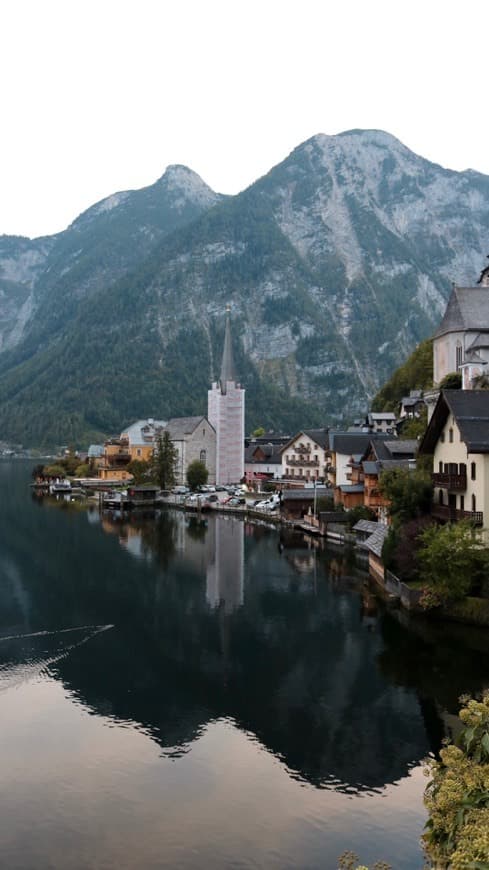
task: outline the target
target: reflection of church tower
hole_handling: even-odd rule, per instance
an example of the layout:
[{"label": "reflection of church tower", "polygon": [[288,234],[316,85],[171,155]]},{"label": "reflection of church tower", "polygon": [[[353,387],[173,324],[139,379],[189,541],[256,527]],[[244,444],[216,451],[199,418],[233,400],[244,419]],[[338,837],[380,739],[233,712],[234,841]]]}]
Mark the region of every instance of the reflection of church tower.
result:
[{"label": "reflection of church tower", "polygon": [[208,419],[216,431],[216,484],[238,483],[244,475],[244,412],[245,392],[237,382],[235,372],[232,350],[230,322],[230,306],[226,307],[226,319],[225,336],[220,379],[212,384],[212,388],[208,392]]},{"label": "reflection of church tower", "polygon": [[214,561],[209,561],[206,574],[206,598],[210,606],[215,608],[221,605],[226,613],[231,613],[243,604],[244,582],[244,524],[239,520],[234,520],[221,517],[216,517],[215,523],[210,527],[209,534],[215,536],[215,542]]}]

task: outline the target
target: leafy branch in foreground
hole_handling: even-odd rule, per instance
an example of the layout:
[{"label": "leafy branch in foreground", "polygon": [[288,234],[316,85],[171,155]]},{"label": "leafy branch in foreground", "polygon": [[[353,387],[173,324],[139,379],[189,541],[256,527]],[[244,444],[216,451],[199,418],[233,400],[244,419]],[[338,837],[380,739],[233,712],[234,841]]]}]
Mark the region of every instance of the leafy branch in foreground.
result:
[{"label": "leafy branch in foreground", "polygon": [[464,726],[455,744],[447,745],[440,753],[440,761],[429,760],[427,773],[431,778],[425,791],[425,804],[430,814],[423,837],[424,847],[429,858],[442,870],[470,870],[488,870],[489,866],[489,692],[480,701],[462,697],[463,706],[458,716]]}]

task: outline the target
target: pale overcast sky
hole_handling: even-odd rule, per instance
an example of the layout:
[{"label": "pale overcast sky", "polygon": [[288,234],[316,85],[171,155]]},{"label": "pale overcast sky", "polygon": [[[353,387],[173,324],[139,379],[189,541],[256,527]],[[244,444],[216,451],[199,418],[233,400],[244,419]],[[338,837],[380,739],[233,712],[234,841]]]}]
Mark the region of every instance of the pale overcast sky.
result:
[{"label": "pale overcast sky", "polygon": [[118,190],[137,188],[154,182],[170,163],[184,163],[198,173],[215,191],[237,193],[286,157],[294,147],[316,133],[335,133],[354,128],[386,129],[418,154],[454,169],[474,168],[489,175],[487,46],[489,7],[487,0],[289,0],[23,0],[5,0],[0,5],[1,55],[0,233],[35,236],[63,230],[85,207]]}]

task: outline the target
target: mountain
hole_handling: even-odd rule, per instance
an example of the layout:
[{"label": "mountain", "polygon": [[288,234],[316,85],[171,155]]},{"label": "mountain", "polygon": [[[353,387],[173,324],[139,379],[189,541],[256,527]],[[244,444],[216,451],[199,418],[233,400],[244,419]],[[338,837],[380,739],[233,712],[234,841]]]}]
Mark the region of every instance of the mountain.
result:
[{"label": "mountain", "polygon": [[385,132],[355,130],[335,136],[318,135],[299,146],[290,156],[242,193],[228,198],[214,193],[188,168],[171,166],[160,181],[145,190],[115,194],[82,214],[63,234],[33,241],[8,237],[0,238],[0,423],[4,438],[27,443],[59,443],[117,431],[137,416],[167,417],[206,411],[206,390],[219,368],[226,303],[231,303],[235,353],[241,380],[247,391],[247,429],[258,425],[293,428],[338,422],[365,410],[372,395],[417,344],[432,332],[444,309],[452,281],[472,285],[481,268],[489,233],[489,177],[470,171],[456,173],[422,159]]}]

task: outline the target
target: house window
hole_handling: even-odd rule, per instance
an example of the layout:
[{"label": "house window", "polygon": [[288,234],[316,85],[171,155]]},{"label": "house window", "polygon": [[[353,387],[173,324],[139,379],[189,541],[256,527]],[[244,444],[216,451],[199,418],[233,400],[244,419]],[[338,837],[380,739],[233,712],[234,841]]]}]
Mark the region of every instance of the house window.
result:
[{"label": "house window", "polygon": [[475,481],[476,479],[476,464],[475,462],[471,462],[471,480]]},{"label": "house window", "polygon": [[456,348],[456,369],[458,372],[462,364],[462,346],[460,342],[458,342]]},{"label": "house window", "polygon": [[445,442],[445,434],[443,430],[440,435],[440,442],[443,443]]},{"label": "house window", "polygon": [[449,430],[449,443],[453,443],[453,430],[451,427]]},{"label": "house window", "polygon": [[137,456],[141,456],[141,449],[139,448],[137,448]]},{"label": "house window", "polygon": [[439,462],[439,473],[442,474],[443,472],[443,464],[440,460]]},{"label": "house window", "polygon": [[466,464],[464,463],[460,463],[459,468],[459,474],[463,476],[466,476]]},{"label": "house window", "polygon": [[460,510],[463,511],[464,511],[464,497],[462,494],[460,497]]},{"label": "house window", "polygon": [[200,461],[204,464],[206,464],[206,450],[204,449],[200,451]]},{"label": "house window", "polygon": [[440,488],[438,497],[439,499],[439,504],[442,505],[443,503],[443,489],[442,491]]},{"label": "house window", "polygon": [[472,499],[472,511],[475,512],[476,510],[476,498],[475,494],[472,494],[471,501]]},{"label": "house window", "polygon": [[205,439],[205,428],[203,428],[202,433],[202,434]]}]

